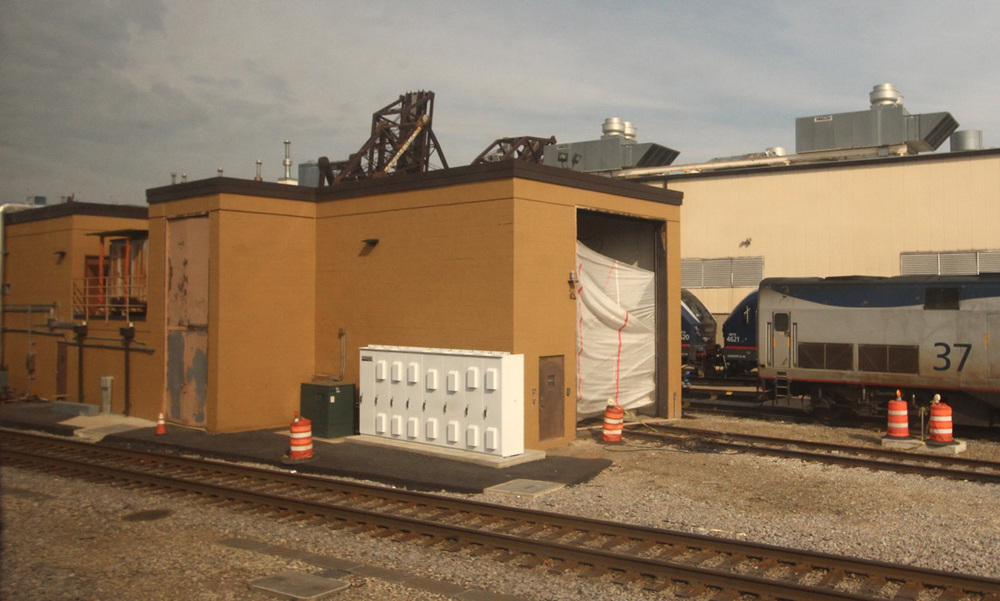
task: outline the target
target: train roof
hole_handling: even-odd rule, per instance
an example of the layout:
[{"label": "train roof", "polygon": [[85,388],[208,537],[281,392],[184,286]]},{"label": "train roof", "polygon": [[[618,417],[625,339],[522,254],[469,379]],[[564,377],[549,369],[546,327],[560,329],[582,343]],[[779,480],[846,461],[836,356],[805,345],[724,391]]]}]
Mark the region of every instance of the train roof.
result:
[{"label": "train roof", "polygon": [[995,285],[1000,284],[1000,273],[985,273],[976,275],[916,275],[894,276],[862,276],[858,275],[846,276],[816,277],[778,277],[766,278],[760,282],[760,288],[773,288],[779,286],[862,286],[866,285],[889,286],[926,285],[963,285],[984,284]]},{"label": "train roof", "polygon": [[949,276],[915,275],[886,277],[868,276],[845,276],[821,278],[767,278],[760,283],[760,291],[769,290],[788,296],[824,305],[847,307],[893,307],[923,305],[928,308],[958,308],[958,301],[1000,296],[1000,274]]}]

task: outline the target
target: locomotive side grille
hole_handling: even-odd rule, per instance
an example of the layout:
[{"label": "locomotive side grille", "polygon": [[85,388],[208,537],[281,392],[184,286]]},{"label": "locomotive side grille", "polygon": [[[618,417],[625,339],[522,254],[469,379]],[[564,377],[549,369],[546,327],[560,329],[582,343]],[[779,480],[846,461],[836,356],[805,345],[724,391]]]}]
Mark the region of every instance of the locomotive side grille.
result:
[{"label": "locomotive side grille", "polygon": [[806,369],[820,369],[844,371],[853,371],[853,345],[842,343],[812,343],[802,342],[797,345],[798,355],[798,367]]},{"label": "locomotive side grille", "polygon": [[859,371],[881,373],[902,373],[915,374],[919,372],[919,347],[907,345],[870,345],[862,344],[858,346]]}]

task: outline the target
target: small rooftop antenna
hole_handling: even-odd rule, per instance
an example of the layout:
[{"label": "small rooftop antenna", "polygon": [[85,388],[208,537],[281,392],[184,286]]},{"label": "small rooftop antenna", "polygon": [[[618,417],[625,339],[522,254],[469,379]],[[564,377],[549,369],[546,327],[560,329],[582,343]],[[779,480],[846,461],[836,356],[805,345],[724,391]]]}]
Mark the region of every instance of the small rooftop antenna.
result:
[{"label": "small rooftop antenna", "polygon": [[262,181],[261,170],[262,166],[262,162],[259,158],[256,162],[256,175],[254,179],[256,181]]},{"label": "small rooftop antenna", "polygon": [[221,167],[217,169],[218,175],[220,177],[224,176],[223,175],[223,167],[222,169]]},{"label": "small rooftop antenna", "polygon": [[171,172],[171,184],[174,185],[176,184],[176,180],[177,174],[176,172]]},{"label": "small rooftop antenna", "polygon": [[284,178],[277,181],[280,183],[292,185],[297,185],[298,181],[291,176],[291,170],[292,162],[290,156],[290,140],[284,140],[285,148],[285,158],[283,162],[285,171]]},{"label": "small rooftop antenna", "polygon": [[181,175],[181,179],[182,183],[185,183],[187,181],[187,177],[186,173],[182,173]]}]

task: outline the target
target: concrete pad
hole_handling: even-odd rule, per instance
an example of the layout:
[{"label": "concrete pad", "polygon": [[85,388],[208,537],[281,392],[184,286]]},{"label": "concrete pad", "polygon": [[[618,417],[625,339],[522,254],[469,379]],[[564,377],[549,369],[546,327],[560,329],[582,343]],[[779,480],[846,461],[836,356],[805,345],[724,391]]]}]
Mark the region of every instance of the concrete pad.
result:
[{"label": "concrete pad", "polygon": [[942,445],[938,444],[926,443],[925,447],[922,451],[933,454],[956,455],[967,450],[967,444],[965,441],[956,439],[953,444],[946,444]]},{"label": "concrete pad", "polygon": [[87,416],[83,415],[64,420],[62,424],[83,428],[99,428],[114,425],[125,425],[132,429],[147,427],[155,427],[157,422],[138,418],[125,416],[105,414],[97,414],[99,415]]},{"label": "concrete pad", "polygon": [[288,571],[249,582],[250,587],[278,597],[297,600],[309,600],[320,599],[330,595],[347,589],[350,585],[344,581],[300,572]]},{"label": "concrete pad", "polygon": [[347,442],[357,444],[365,444],[397,449],[424,455],[456,460],[482,466],[497,468],[505,468],[543,459],[547,456],[545,451],[526,449],[522,454],[505,458],[484,454],[430,445],[396,440],[366,435],[358,435],[345,438]]},{"label": "concrete pad", "polygon": [[100,413],[100,406],[82,403],[61,401],[56,401],[52,403],[52,410],[57,413],[72,415],[96,415]]},{"label": "concrete pad", "polygon": [[912,450],[920,448],[924,443],[917,438],[913,437],[907,437],[903,438],[883,436],[881,440],[881,446],[887,448],[898,450]]},{"label": "concrete pad", "polygon": [[502,484],[486,488],[483,492],[493,492],[503,494],[522,496],[532,498],[555,491],[565,486],[564,484],[530,479],[515,479]]},{"label": "concrete pad", "polygon": [[103,414],[89,416],[77,416],[61,422],[62,424],[77,427],[74,436],[90,442],[99,442],[106,436],[143,428],[155,427],[155,422],[138,418]]}]

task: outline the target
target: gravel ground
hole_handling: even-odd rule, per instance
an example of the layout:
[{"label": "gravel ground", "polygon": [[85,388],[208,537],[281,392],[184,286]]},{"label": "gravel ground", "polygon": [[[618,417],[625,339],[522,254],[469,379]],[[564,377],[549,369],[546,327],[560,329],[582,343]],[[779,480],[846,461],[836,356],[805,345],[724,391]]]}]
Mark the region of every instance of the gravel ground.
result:
[{"label": "gravel ground", "polygon": [[[553,600],[612,598],[626,600],[670,598],[592,578],[550,575],[543,569],[529,569],[408,544],[376,539],[194,502],[160,494],[2,468],[2,565],[0,597],[5,600],[260,600],[272,598],[247,586],[249,581],[288,570],[324,574],[324,567],[264,553],[235,549],[221,542],[236,537],[396,570],[524,599]],[[590,482],[531,499],[493,493],[464,497],[660,527],[1000,578],[1000,495],[996,486],[829,466],[704,449],[681,449],[634,441],[618,446],[600,445],[583,432],[579,440],[549,454],[613,458],[615,464]],[[876,446],[879,435],[870,431],[704,417],[681,422],[693,427]],[[361,599],[436,601],[453,598],[349,573],[340,577],[352,587],[331,597],[342,601]],[[971,442],[966,456],[999,460],[1000,444]],[[131,519],[139,511],[166,510],[168,516],[148,522]]]}]

